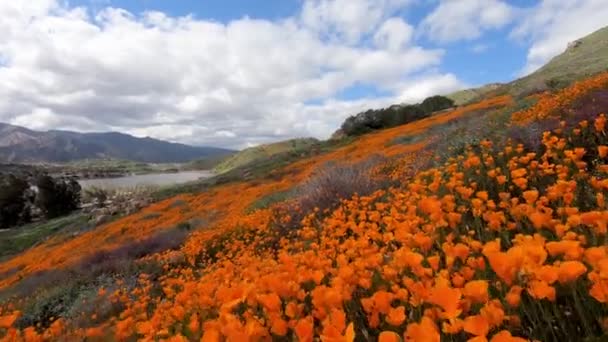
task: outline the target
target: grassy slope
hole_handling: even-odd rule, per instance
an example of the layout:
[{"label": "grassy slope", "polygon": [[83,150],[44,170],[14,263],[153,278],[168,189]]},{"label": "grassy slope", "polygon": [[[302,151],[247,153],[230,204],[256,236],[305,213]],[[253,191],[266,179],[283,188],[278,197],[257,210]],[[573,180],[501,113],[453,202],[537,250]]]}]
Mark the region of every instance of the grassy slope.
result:
[{"label": "grassy slope", "polygon": [[486,85],[476,88],[467,89],[455,92],[447,95],[447,97],[453,100],[456,105],[461,105],[469,103],[484,96],[485,95],[495,90],[501,86],[501,84],[496,83],[494,84],[490,84]]},{"label": "grassy slope", "polygon": [[452,93],[446,96],[454,100],[456,104],[460,105],[477,101],[489,94],[500,93],[509,93],[515,96],[519,96],[547,88],[547,81],[551,81],[562,87],[572,82],[608,69],[608,27],[605,27],[579,40],[581,43],[578,47],[569,49],[554,58],[540,69],[529,75],[504,85],[494,84],[485,85],[477,88],[466,89]]},{"label": "grassy slope", "polygon": [[88,226],[88,215],[77,213],[72,215],[44,222],[32,223],[22,227],[8,230],[0,231],[0,260],[7,257],[21,252],[39,243],[52,236],[66,235],[67,236],[81,231]]},{"label": "grassy slope", "polygon": [[274,155],[287,152],[297,152],[305,150],[318,143],[318,140],[310,138],[305,138],[301,139],[295,139],[269,144],[259,146],[246,149],[234,155],[215,167],[216,171],[221,173],[226,172],[245,165],[262,158],[268,158]]},{"label": "grassy slope", "polygon": [[527,76],[510,83],[507,87],[510,92],[516,95],[528,92],[537,87],[544,85],[546,81],[553,80],[568,83],[594,74],[608,69],[608,26],[580,39],[581,43],[578,47],[569,49],[563,53],[555,57],[547,64],[535,72]]}]

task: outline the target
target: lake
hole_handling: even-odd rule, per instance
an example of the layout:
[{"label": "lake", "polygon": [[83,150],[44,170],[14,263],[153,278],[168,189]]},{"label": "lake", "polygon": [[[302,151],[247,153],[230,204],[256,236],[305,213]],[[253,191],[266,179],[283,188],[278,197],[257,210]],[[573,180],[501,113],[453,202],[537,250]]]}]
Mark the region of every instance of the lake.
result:
[{"label": "lake", "polygon": [[209,171],[184,171],[186,172],[133,175],[115,178],[87,179],[80,180],[78,181],[82,188],[85,189],[93,187],[97,187],[107,189],[130,188],[141,186],[165,186],[172,185],[194,181],[200,179],[209,178],[213,176],[213,172]]}]

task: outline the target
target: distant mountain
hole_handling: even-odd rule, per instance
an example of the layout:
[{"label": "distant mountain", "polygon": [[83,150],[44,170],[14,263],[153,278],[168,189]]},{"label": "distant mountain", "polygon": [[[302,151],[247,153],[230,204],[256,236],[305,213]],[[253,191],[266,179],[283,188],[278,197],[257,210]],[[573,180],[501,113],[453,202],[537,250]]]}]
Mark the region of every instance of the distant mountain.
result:
[{"label": "distant mountain", "polygon": [[55,130],[44,132],[31,130],[23,127],[0,123],[0,163],[66,162],[84,159],[118,159],[152,163],[170,163],[185,162],[197,159],[231,154],[233,151],[226,149],[211,147],[199,147],[167,142],[150,138],[138,138],[125,134],[113,132],[107,133],[81,133]]}]

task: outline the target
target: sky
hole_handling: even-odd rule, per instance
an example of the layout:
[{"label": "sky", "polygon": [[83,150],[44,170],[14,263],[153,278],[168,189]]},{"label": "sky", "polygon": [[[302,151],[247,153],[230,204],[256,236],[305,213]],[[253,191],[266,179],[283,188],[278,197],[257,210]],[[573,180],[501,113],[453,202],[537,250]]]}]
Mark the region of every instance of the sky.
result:
[{"label": "sky", "polygon": [[384,107],[397,103],[414,103],[430,96],[495,82],[506,82],[532,72],[566,49],[567,43],[608,25],[608,0],[205,0],[58,0],[0,1],[0,121],[39,130],[61,129],[85,132],[116,131],[194,145],[218,146],[237,149],[297,137],[328,138],[347,117],[367,109]]}]

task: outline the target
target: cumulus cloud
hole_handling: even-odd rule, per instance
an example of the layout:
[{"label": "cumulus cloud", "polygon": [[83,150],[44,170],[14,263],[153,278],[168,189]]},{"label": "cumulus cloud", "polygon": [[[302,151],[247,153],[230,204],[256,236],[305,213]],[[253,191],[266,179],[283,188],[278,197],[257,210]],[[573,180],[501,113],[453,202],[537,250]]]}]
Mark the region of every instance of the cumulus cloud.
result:
[{"label": "cumulus cloud", "polygon": [[458,89],[462,89],[464,86],[462,82],[453,74],[438,74],[434,74],[426,75],[413,82],[404,83],[400,87],[400,92],[398,96],[399,102],[406,103],[412,103],[424,98],[438,94],[446,94]]},{"label": "cumulus cloud", "polygon": [[[298,14],[276,21],[244,19],[223,23],[186,17],[172,17],[160,12],[133,13],[113,7],[78,8],[68,7],[62,0],[1,1],[0,4],[0,113],[0,120],[37,129],[70,129],[82,131],[113,130],[187,143],[239,147],[300,136],[328,137],[345,117],[362,109],[391,104],[400,99],[415,101],[426,95],[461,86],[453,75],[433,75],[428,80],[420,76],[440,63],[443,51],[421,48],[412,43],[412,27],[394,14],[408,5],[408,0],[305,0]],[[349,101],[336,100],[337,93],[357,84],[367,84],[389,91],[393,96]]]},{"label": "cumulus cloud", "polygon": [[438,6],[422,21],[421,32],[434,41],[443,43],[461,40],[472,40],[481,36],[484,31],[503,27],[512,21],[514,16],[514,8],[505,2],[497,0],[441,0]]},{"label": "cumulus cloud", "polygon": [[608,3],[604,0],[543,0],[536,6],[527,10],[523,19],[512,32],[513,37],[527,40],[531,45],[527,55],[527,63],[522,71],[524,75],[533,72],[547,62],[553,57],[563,52],[567,48],[567,43],[587,35],[607,25],[608,21]]}]

